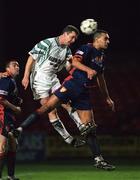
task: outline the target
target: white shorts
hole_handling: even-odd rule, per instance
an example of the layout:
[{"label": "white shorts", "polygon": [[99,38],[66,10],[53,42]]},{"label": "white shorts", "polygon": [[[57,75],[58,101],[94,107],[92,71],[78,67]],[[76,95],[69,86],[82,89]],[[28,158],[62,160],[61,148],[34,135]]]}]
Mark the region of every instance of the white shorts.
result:
[{"label": "white shorts", "polygon": [[52,93],[56,90],[61,86],[59,79],[58,79],[56,74],[52,74],[54,75],[48,73],[34,72],[35,73],[31,73],[30,79],[30,83],[34,98],[36,100],[44,98],[49,97],[51,93]]}]

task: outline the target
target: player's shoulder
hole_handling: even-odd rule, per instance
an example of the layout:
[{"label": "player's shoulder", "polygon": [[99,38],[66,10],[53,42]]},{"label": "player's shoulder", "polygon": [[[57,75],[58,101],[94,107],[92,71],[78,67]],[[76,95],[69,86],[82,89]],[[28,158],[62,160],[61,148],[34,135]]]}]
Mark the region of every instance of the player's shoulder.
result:
[{"label": "player's shoulder", "polygon": [[92,46],[88,44],[85,44],[81,45],[81,46],[77,51],[78,53],[81,52],[81,54],[87,54],[92,50]]},{"label": "player's shoulder", "polygon": [[47,47],[51,45],[55,40],[55,38],[47,38],[40,41],[40,42],[42,45]]},{"label": "player's shoulder", "polygon": [[12,85],[13,83],[10,77],[11,76],[6,76],[8,77],[2,77],[0,80],[0,89],[3,88],[1,89],[5,88],[4,89],[8,87],[11,87],[11,83]]},{"label": "player's shoulder", "polygon": [[0,78],[0,82],[2,82],[11,81],[11,77],[12,76],[8,75],[5,77]]},{"label": "player's shoulder", "polygon": [[47,41],[51,42],[55,40],[55,37],[49,37],[51,38],[47,38],[42,41],[48,42]]},{"label": "player's shoulder", "polygon": [[92,44],[90,43],[86,44],[81,45],[80,49],[87,50],[89,50],[93,48]]}]

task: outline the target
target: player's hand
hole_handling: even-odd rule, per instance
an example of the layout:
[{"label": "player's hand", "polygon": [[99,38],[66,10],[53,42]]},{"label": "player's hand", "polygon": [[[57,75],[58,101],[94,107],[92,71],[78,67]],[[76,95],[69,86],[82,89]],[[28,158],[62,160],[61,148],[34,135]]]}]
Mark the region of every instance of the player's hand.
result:
[{"label": "player's hand", "polygon": [[18,114],[21,113],[21,107],[18,107],[17,105],[15,112],[16,113]]},{"label": "player's hand", "polygon": [[4,77],[7,77],[8,75],[8,73],[6,72],[1,72],[0,75],[0,79]]},{"label": "player's hand", "polygon": [[115,111],[115,106],[114,102],[111,98],[107,98],[106,101],[108,105],[111,109],[114,113]]},{"label": "player's hand", "polygon": [[98,73],[94,70],[89,68],[87,71],[88,80],[89,78],[90,80]]},{"label": "player's hand", "polygon": [[24,77],[22,80],[22,84],[25,90],[26,90],[29,84],[29,78]]}]

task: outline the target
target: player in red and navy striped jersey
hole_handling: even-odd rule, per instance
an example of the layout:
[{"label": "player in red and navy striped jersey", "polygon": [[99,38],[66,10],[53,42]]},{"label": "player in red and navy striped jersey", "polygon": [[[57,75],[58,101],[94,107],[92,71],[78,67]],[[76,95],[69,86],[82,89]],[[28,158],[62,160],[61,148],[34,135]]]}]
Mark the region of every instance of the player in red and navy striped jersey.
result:
[{"label": "player in red and navy striped jersey", "polygon": [[10,180],[19,180],[19,178],[17,178],[13,175],[15,175],[15,167],[16,153],[16,149],[17,143],[15,137],[10,133],[9,132],[14,128],[15,120],[16,122],[15,114],[21,112],[20,103],[21,105],[21,99],[17,96],[18,94],[17,86],[16,83],[15,78],[19,73],[19,65],[17,61],[15,60],[11,60],[6,63],[6,77],[2,77],[0,80],[0,179],[2,178],[2,174],[3,164],[6,157],[7,159],[8,176],[7,179]]}]

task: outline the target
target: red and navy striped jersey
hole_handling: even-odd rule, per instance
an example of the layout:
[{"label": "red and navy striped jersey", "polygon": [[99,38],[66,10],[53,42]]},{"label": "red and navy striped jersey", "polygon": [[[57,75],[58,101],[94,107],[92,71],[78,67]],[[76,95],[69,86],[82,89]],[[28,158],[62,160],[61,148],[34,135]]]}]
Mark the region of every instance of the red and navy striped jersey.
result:
[{"label": "red and navy striped jersey", "polygon": [[[8,100],[10,103],[15,104],[15,102],[18,96],[17,97],[18,93],[17,86],[15,81],[12,77],[8,76],[8,77],[1,78],[0,81],[0,96],[1,96]],[[10,111],[8,109],[4,109],[6,110]]]},{"label": "red and navy striped jersey", "polygon": [[[85,44],[87,45],[82,45],[76,52],[74,56],[80,58],[83,64],[91,68],[97,72],[97,74],[102,73],[103,73],[105,66],[104,56],[104,52],[100,50],[98,50],[91,45],[93,44]],[[92,81],[87,78],[87,73],[77,69],[73,69],[75,70],[72,70],[72,75],[75,80],[78,80],[78,82],[83,84],[84,83],[90,83],[88,82]]]}]

